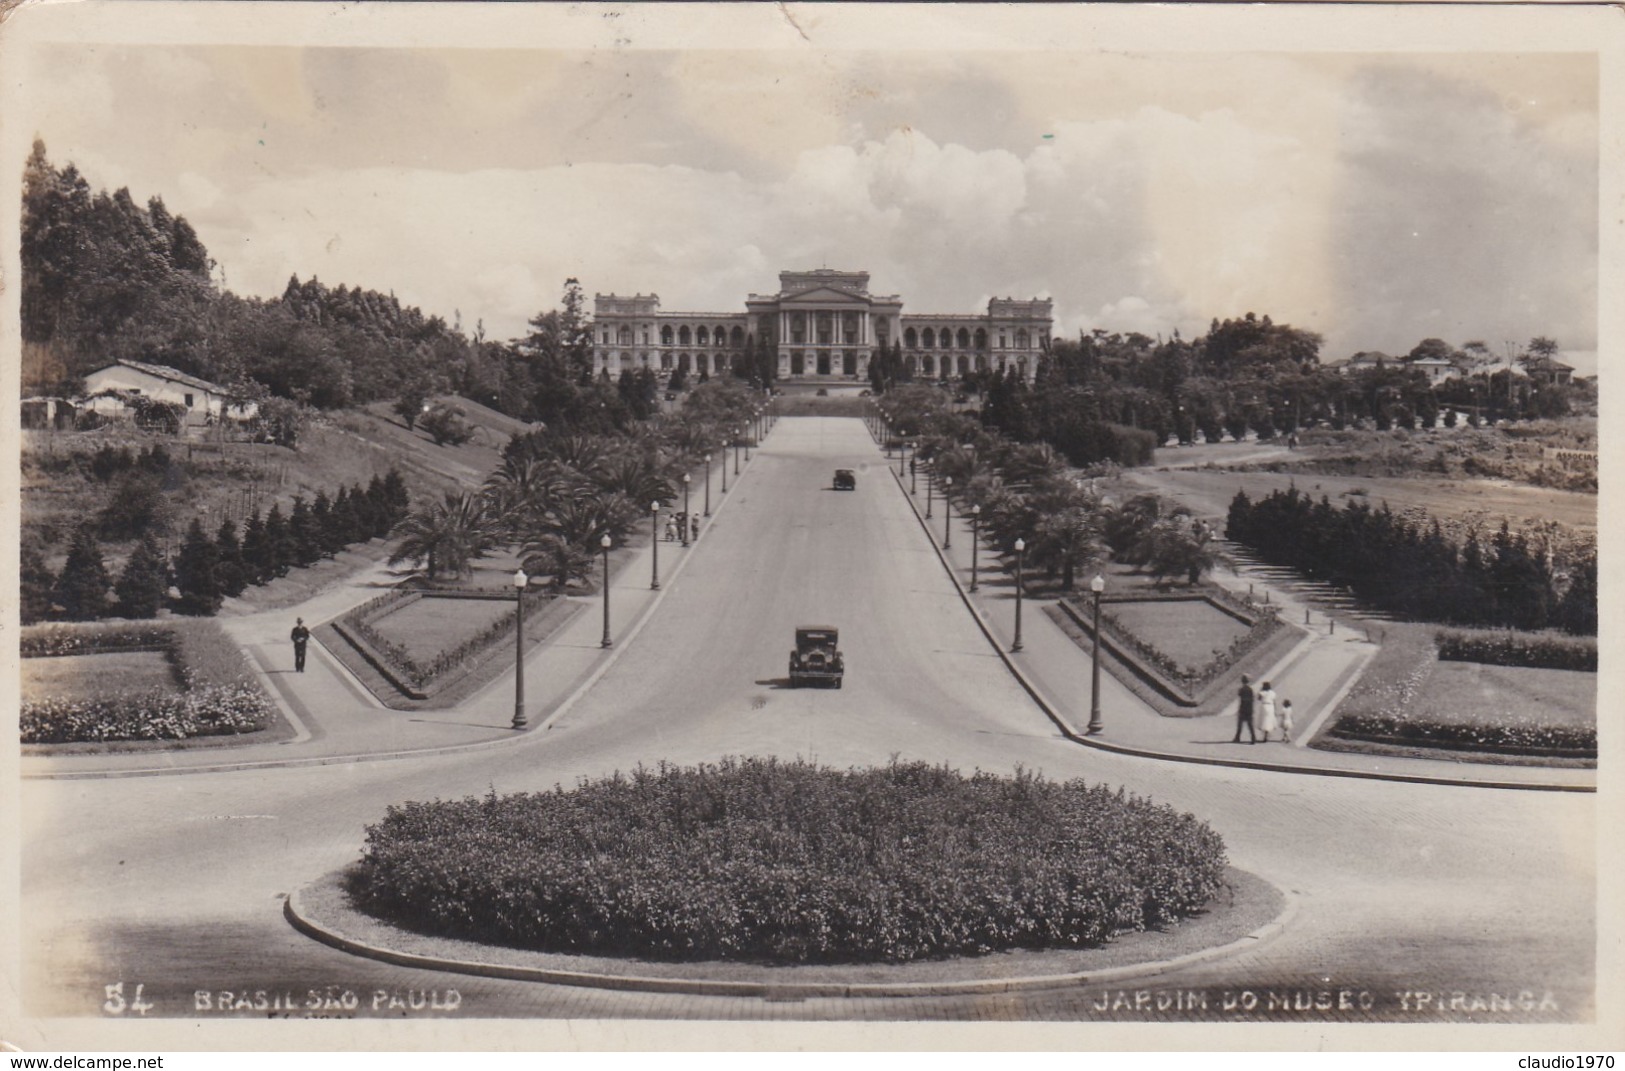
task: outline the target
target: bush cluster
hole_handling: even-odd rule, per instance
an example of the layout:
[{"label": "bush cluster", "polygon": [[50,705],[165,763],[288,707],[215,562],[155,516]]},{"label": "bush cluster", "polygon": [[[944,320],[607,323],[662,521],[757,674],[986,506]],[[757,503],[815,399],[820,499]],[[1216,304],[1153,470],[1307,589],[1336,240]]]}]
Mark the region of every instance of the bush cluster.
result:
[{"label": "bush cluster", "polygon": [[1219,836],[1192,815],[1083,781],[1051,782],[1023,771],[1007,778],[911,763],[842,772],[798,761],[727,759],[713,765],[643,769],[544,793],[404,804],[373,825],[349,891],[363,909],[422,931],[530,949],[634,955],[669,960],[735,959],[784,963],[900,961],[989,951],[1096,946],[1123,932],[1167,926],[1203,908],[1222,885],[1226,855]]},{"label": "bush cluster", "polygon": [[1575,634],[1595,634],[1597,625],[1597,566],[1595,550],[1575,556],[1562,586],[1544,549],[1504,524],[1485,547],[1473,532],[1460,547],[1446,537],[1438,520],[1425,523],[1353,500],[1338,511],[1325,496],[1318,502],[1294,489],[1274,492],[1255,503],[1239,491],[1229,509],[1227,537],[1252,549],[1266,561],[1299,569],[1310,576],[1344,586],[1376,606],[1409,619],[1536,630],[1555,625]]},{"label": "bush cluster", "polygon": [[1471,662],[1494,665],[1598,672],[1598,646],[1595,638],[1520,633],[1497,630],[1475,632],[1443,630],[1434,637],[1440,660]]},{"label": "bush cluster", "polygon": [[1465,750],[1499,751],[1522,753],[1547,751],[1570,752],[1595,758],[1597,745],[1596,726],[1548,723],[1528,714],[1511,721],[1498,721],[1481,724],[1418,716],[1399,711],[1384,710],[1352,712],[1340,718],[1333,730],[1334,736]]},{"label": "bush cluster", "polygon": [[157,647],[165,651],[181,679],[181,687],[124,690],[114,681],[97,681],[102,686],[93,696],[24,698],[20,714],[20,741],[33,744],[128,740],[173,739],[252,732],[268,727],[275,710],[235,644],[213,622],[193,621],[163,625],[49,626],[24,631],[20,644],[23,657],[44,657]]}]

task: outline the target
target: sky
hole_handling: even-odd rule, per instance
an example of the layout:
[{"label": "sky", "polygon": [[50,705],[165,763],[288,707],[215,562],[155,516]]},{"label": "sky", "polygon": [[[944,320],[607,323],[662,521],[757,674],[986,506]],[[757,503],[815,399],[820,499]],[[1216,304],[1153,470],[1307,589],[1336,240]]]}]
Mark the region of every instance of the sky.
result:
[{"label": "sky", "polygon": [[557,305],[565,277],[579,278],[587,293],[658,293],[669,310],[742,311],[746,294],[776,292],[778,271],[823,267],[870,271],[874,293],[903,295],[905,313],[980,312],[990,296],[1052,297],[1059,335],[1090,329],[1200,335],[1211,320],[1254,312],[1325,335],[1324,360],[1372,349],[1403,354],[1425,336],[1502,346],[1545,334],[1571,353],[1597,349],[1599,69],[1587,53],[1170,53],[940,49],[513,49],[51,44],[29,51],[25,75],[54,85],[27,114],[55,164],[75,163],[93,185],[158,196],[195,226],[233,291],[275,296],[291,275],[381,290],[496,339],[520,335],[529,316]]}]

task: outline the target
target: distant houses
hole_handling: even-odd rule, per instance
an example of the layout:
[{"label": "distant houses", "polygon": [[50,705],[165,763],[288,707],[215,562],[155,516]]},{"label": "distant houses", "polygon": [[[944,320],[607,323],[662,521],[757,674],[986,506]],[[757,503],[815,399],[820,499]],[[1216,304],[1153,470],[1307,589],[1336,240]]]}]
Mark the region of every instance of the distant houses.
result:
[{"label": "distant houses", "polygon": [[127,359],[119,360],[85,376],[86,392],[80,408],[110,416],[126,416],[139,414],[141,398],[173,406],[180,416],[180,429],[211,425],[225,417],[237,420],[251,419],[258,412],[254,402],[235,403],[226,388],[170,367]]}]

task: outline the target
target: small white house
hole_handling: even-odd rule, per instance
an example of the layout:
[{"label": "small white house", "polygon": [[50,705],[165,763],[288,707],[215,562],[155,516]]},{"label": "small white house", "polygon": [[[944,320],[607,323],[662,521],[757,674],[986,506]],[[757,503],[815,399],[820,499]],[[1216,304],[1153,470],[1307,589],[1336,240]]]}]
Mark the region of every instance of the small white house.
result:
[{"label": "small white house", "polygon": [[121,411],[127,408],[115,397],[108,396],[106,392],[113,391],[141,395],[182,408],[184,426],[201,426],[221,419],[223,413],[236,420],[252,419],[258,409],[252,402],[232,407],[224,387],[169,367],[121,358],[113,364],[88,374],[85,378],[87,400],[84,407],[101,412]]},{"label": "small white house", "polygon": [[1410,369],[1422,372],[1427,376],[1430,385],[1435,385],[1446,380],[1460,376],[1461,370],[1451,361],[1443,358],[1427,357],[1406,360],[1403,365]]}]

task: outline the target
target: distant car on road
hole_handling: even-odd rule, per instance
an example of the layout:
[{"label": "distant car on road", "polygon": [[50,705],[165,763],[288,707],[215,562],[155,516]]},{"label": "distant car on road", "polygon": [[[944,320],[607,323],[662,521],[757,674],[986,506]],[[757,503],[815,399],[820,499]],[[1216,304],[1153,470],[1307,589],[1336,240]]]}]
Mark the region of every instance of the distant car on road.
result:
[{"label": "distant car on road", "polygon": [[838,648],[838,629],[826,626],[801,626],[795,630],[796,646],[790,654],[789,677],[791,688],[806,685],[831,686],[838,689],[842,687],[844,671],[843,659]]},{"label": "distant car on road", "polygon": [[844,469],[837,469],[833,481],[833,490],[855,490],[855,475],[852,470]]},{"label": "distant car on road", "polygon": [[815,391],[815,396],[820,397],[827,397],[829,394],[827,388],[820,387]]}]

